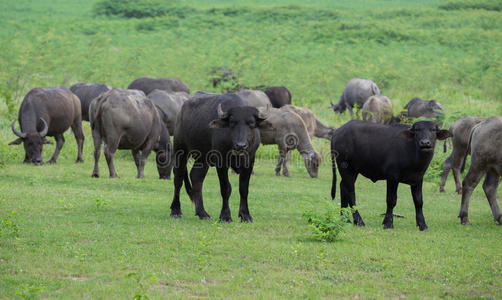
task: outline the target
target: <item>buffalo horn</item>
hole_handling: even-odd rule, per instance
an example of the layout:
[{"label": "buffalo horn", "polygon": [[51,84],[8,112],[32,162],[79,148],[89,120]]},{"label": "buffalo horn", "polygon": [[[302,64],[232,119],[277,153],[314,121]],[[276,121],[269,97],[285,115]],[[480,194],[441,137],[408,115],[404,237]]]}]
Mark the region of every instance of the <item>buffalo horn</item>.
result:
[{"label": "buffalo horn", "polygon": [[12,130],[15,135],[21,138],[25,138],[26,137],[26,133],[24,133],[20,132],[15,129],[15,124],[16,120],[14,120],[11,125]]}]

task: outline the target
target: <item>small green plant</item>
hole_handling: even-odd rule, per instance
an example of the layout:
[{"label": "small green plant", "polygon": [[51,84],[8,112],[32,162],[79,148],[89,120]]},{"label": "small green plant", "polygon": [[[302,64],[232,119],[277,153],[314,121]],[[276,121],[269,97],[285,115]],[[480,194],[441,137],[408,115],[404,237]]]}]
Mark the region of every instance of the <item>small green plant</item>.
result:
[{"label": "small green plant", "polygon": [[96,200],[95,198],[96,205],[96,209],[101,210],[99,209],[103,209],[108,205],[108,201],[106,199],[98,198]]},{"label": "small green plant", "polygon": [[328,202],[322,206],[324,206],[324,214],[319,214],[311,210],[303,213],[303,217],[308,223],[312,230],[313,238],[320,241],[327,242],[332,242],[336,241],[340,233],[344,232],[345,228],[347,225],[351,212],[351,208],[339,208],[332,202]]},{"label": "small green plant", "polygon": [[127,18],[134,18],[155,17],[164,15],[168,12],[168,8],[164,1],[156,0],[142,0],[138,1],[128,0],[99,0],[94,5],[94,11],[96,15],[114,15]]},{"label": "small green plant", "polygon": [[126,275],[127,278],[129,278],[133,279],[136,283],[139,289],[133,297],[133,299],[138,300],[148,300],[150,299],[146,293],[150,285],[153,284],[158,281],[158,278],[157,278],[153,275],[144,276],[135,272],[131,272]]},{"label": "small green plant", "polygon": [[30,285],[25,284],[23,287],[22,291],[15,292],[17,296],[23,299],[35,299],[40,297],[37,297],[39,292],[43,290],[46,287],[42,284],[36,285]]},{"label": "small green plant", "polygon": [[11,212],[11,213],[7,218],[0,220],[0,237],[3,236],[7,236],[18,237],[19,235],[19,226],[20,222],[17,216],[16,212]]}]

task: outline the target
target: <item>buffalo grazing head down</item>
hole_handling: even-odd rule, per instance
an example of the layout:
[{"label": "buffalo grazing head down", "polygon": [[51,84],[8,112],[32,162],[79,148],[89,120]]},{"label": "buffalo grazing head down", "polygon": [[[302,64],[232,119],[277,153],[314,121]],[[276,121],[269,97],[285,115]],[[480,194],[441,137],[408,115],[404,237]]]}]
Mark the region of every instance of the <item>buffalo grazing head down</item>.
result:
[{"label": "buffalo grazing head down", "polygon": [[11,145],[18,145],[22,143],[24,147],[26,155],[27,160],[24,162],[30,162],[37,165],[42,165],[42,150],[44,144],[51,144],[53,143],[45,138],[48,131],[48,125],[44,119],[40,118],[40,122],[43,126],[41,130],[37,132],[29,132],[31,133],[20,132],[15,129],[15,125],[16,119],[12,122],[11,126],[13,133],[19,138],[8,144]]},{"label": "buffalo grazing head down", "polygon": [[218,119],[212,120],[209,124],[209,128],[225,128],[230,129],[230,133],[232,142],[232,149],[234,153],[241,154],[247,151],[251,145],[260,142],[255,138],[259,137],[259,133],[258,128],[267,129],[271,128],[271,124],[265,120],[268,115],[268,109],[264,112],[259,112],[256,108],[248,106],[237,107],[233,107],[224,112],[219,104],[217,109],[218,113]]},{"label": "buffalo grazing head down", "polygon": [[413,124],[411,128],[403,131],[401,133],[402,136],[409,139],[414,139],[417,146],[420,151],[429,152],[434,150],[436,140],[443,140],[451,136],[451,134],[448,130],[440,129],[434,122],[428,121],[420,121]]}]

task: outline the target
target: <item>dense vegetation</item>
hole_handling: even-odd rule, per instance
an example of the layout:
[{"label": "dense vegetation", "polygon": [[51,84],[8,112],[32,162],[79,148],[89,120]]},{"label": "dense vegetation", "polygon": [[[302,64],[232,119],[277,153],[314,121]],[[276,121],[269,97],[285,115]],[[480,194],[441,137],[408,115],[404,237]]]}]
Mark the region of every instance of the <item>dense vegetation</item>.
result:
[{"label": "dense vegetation", "polygon": [[[295,153],[289,179],[273,176],[276,147],[260,147],[256,173],[251,182],[250,209],[256,221],[252,224],[221,224],[196,220],[187,196],[182,194],[183,220],[170,220],[168,207],[172,196],[172,181],[158,181],[152,157],[148,162],[144,180],[136,180],[129,152],[119,153],[116,165],[121,179],[90,179],[92,167],[92,141],[88,123],[85,127],[84,165],[73,165],[77,147],[69,132],[58,165],[37,167],[20,164],[24,156],[22,147],[6,146],[14,137],[9,127],[24,96],[32,87],[68,86],[76,82],[102,82],[115,87],[124,87],[139,76],[179,77],[195,90],[220,91],[211,87],[211,71],[219,67],[231,68],[245,86],[285,85],[292,91],[294,104],[310,106],[324,123],[337,127],[349,120],[349,115],[337,116],[327,109],[331,97],[335,102],[351,77],[372,78],[393,101],[395,114],[413,97],[438,100],[445,109],[445,127],[463,115],[489,116],[502,113],[502,20],[500,1],[407,1],[368,1],[288,0],[270,1],[217,0],[141,1],[22,0],[0,2],[0,258],[0,298],[124,298],[147,295],[152,298],[183,297],[246,298],[297,297],[309,298],[332,297],[392,298],[405,297],[498,298],[502,293],[502,256],[499,243],[501,226],[495,226],[481,188],[475,190],[470,209],[473,226],[463,227],[458,224],[459,199],[450,180],[446,194],[437,193],[438,177],[446,154],[437,150],[424,186],[424,214],[431,231],[423,234],[414,226],[414,209],[407,186],[400,187],[396,211],[407,218],[395,220],[395,230],[383,231],[380,224],[385,207],[385,183],[359,179],[356,188],[358,205],[368,226],[364,229],[349,227],[331,244],[316,241],[302,216],[305,211],[324,213],[323,201],[327,201],[331,182],[328,141],[315,140],[315,147],[326,154],[318,180],[310,179]],[[208,212],[215,218],[221,205],[216,173],[212,169],[203,188]],[[238,204],[237,178],[232,177],[231,209],[236,221]],[[43,148],[46,160],[55,147]]]}]

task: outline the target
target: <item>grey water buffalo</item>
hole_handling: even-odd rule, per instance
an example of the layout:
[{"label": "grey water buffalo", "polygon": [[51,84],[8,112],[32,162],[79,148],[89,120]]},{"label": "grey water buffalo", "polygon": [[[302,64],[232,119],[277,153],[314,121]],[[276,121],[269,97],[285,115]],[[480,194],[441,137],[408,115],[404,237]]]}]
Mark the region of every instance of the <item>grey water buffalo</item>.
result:
[{"label": "grey water buffalo", "polygon": [[255,107],[255,108],[271,106],[271,103],[268,97],[264,92],[257,90],[252,90],[244,89],[237,92],[236,93],[239,97],[247,103],[247,105]]},{"label": "grey water buffalo", "polygon": [[471,156],[471,163],[467,174],[462,183],[462,195],[461,206],[459,216],[462,225],[466,225],[471,224],[468,217],[468,213],[469,201],[473,191],[485,173],[486,175],[483,185],[484,191],[492,211],[493,216],[495,221],[502,225],[502,217],[497,202],[497,190],[502,174],[502,117],[491,117],[475,126],[472,130],[469,144]]},{"label": "grey water buffalo", "polygon": [[156,89],[163,90],[170,92],[183,92],[190,93],[189,87],[182,81],[178,78],[158,78],[142,77],[135,80],[129,84],[128,89],[134,89],[143,91],[147,96],[151,92]]},{"label": "grey water buffalo", "polygon": [[[383,222],[384,229],[393,228],[393,210],[397,201],[397,190],[399,182],[410,185],[416,213],[416,225],[422,230],[428,230],[422,210],[423,203],[422,194],[423,177],[433,157],[436,139],[443,140],[450,136],[449,131],[439,129],[435,123],[428,121],[415,122],[412,126],[404,125],[384,125],[355,120],[353,120],[338,128],[331,141],[331,151],[333,163],[333,177],[331,195],[334,200],[336,192],[336,164],[342,179],[340,185],[341,207],[356,206],[355,189],[355,182],[359,173],[375,182],[381,180],[387,180],[387,208]],[[354,225],[365,226],[358,210],[354,210],[353,215]]]},{"label": "grey water buffalo", "polygon": [[311,139],[314,137],[322,138],[330,140],[336,129],[333,127],[326,126],[321,122],[317,119],[313,112],[308,108],[304,107],[300,107],[292,105],[285,105],[280,108],[280,110],[294,112],[300,116],[303,120],[307,129],[309,135]]},{"label": "grey water buffalo", "polygon": [[274,108],[279,108],[285,105],[293,103],[291,101],[292,98],[291,93],[286,87],[282,86],[271,86],[271,87],[266,88],[265,93],[268,97],[269,98],[271,103]]},{"label": "grey water buffalo", "polygon": [[11,123],[12,132],[19,137],[8,145],[18,145],[23,143],[25,151],[25,163],[43,164],[42,153],[43,145],[52,143],[45,138],[52,135],[56,141],[56,149],[49,163],[56,163],[57,159],[65,141],[63,134],[70,126],[74,134],[78,148],[77,163],[83,162],[82,155],[82,151],[84,140],[81,121],[81,107],[79,99],[74,94],[64,87],[58,88],[34,88],[25,96],[18,112],[18,120],[20,125],[21,131],[15,129],[15,120]]},{"label": "grey water buffalo", "polygon": [[438,102],[434,100],[425,100],[418,98],[413,98],[408,102],[404,108],[406,110],[404,113],[407,118],[412,119],[420,117],[424,117],[426,118],[439,120],[442,116],[444,111],[442,105]]},{"label": "grey water buffalo", "polygon": [[297,149],[300,153],[304,161],[307,171],[312,178],[318,177],[318,169],[321,162],[321,157],[319,153],[315,151],[305,125],[301,117],[293,111],[285,111],[273,108],[269,110],[268,118],[265,120],[270,123],[273,129],[260,129],[261,139],[261,143],[265,145],[274,144],[278,144],[279,154],[278,161],[275,170],[277,177],[281,174],[281,166],[283,167],[283,176],[290,177],[287,165],[290,159],[290,151]]},{"label": "grey water buffalo", "polygon": [[444,187],[450,170],[452,169],[456,186],[456,191],[458,194],[462,194],[462,189],[460,175],[464,170],[466,159],[468,155],[468,149],[471,130],[476,125],[485,120],[485,118],[473,117],[468,116],[455,121],[451,126],[449,130],[452,136],[452,141],[453,147],[451,155],[444,161],[444,168],[441,177],[440,192],[445,192]]},{"label": "grey water buffalo", "polygon": [[154,90],[146,96],[159,108],[168,116],[168,120],[164,120],[170,133],[174,132],[177,116],[181,109],[181,107],[185,101],[189,99],[190,96],[184,92],[169,92],[162,90]]},{"label": "grey water buffalo", "polygon": [[[210,219],[209,215],[204,208],[202,194],[202,188],[203,182],[210,166],[216,167],[219,180],[222,199],[222,207],[219,220],[223,222],[232,222],[231,214],[228,202],[231,192],[231,187],[228,177],[228,169],[231,168],[239,174],[239,183],[240,201],[239,216],[243,222],[253,222],[248,207],[248,194],[250,177],[253,169],[256,151],[260,143],[260,128],[270,127],[269,123],[265,121],[267,116],[256,109],[245,104],[240,97],[234,94],[225,94],[223,95],[208,95],[204,97],[192,98],[184,103],[178,118],[174,134],[174,148],[176,159],[174,169],[174,195],[171,207],[171,217],[182,217],[180,205],[180,190],[184,181],[187,192],[195,206],[195,214],[201,219]],[[194,163],[189,176],[187,170],[187,162],[190,156],[194,158]]]},{"label": "grey water buffalo", "polygon": [[99,177],[99,168],[98,164],[100,155],[101,143],[105,143],[104,152],[109,169],[110,177],[118,177],[114,167],[113,157],[117,149],[130,149],[137,168],[137,178],[144,178],[144,168],[146,160],[152,150],[157,153],[156,158],[157,166],[160,178],[166,178],[170,157],[170,138],[166,125],[162,122],[163,117],[162,112],[158,110],[152,101],[145,96],[143,92],[135,90],[113,89],[102,94],[91,103],[89,113],[94,143],[94,168],[91,177]]},{"label": "grey water buffalo", "polygon": [[70,91],[76,95],[79,99],[81,104],[82,120],[89,121],[89,115],[88,117],[89,108],[91,101],[97,97],[101,94],[111,89],[112,88],[104,84],[90,83],[78,83],[70,87]]},{"label": "grey water buffalo", "polygon": [[392,103],[388,97],[381,95],[375,95],[368,98],[368,99],[364,104],[362,108],[362,116],[363,120],[375,123],[384,124],[390,124],[393,119]]},{"label": "grey water buffalo", "polygon": [[374,82],[370,80],[357,78],[354,78],[349,81],[342,94],[338,103],[336,104],[331,103],[331,108],[336,112],[343,113],[347,108],[352,116],[353,113],[353,107],[356,106],[362,108],[367,99],[371,96],[380,94],[380,91],[378,87]]}]

